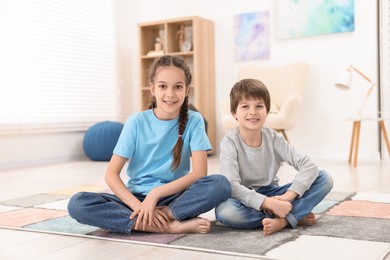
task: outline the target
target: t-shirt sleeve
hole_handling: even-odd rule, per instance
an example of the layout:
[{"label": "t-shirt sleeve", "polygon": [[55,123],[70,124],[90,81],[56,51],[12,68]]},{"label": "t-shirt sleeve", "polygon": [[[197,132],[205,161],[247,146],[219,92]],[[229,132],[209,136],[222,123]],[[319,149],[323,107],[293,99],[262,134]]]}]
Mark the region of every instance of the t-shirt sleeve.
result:
[{"label": "t-shirt sleeve", "polygon": [[189,127],[191,128],[190,131],[191,135],[190,142],[191,151],[204,151],[202,150],[208,151],[212,149],[210,142],[206,133],[205,128],[204,120],[201,114],[199,113],[194,113],[194,115],[191,122],[190,123]]},{"label": "t-shirt sleeve", "polygon": [[132,157],[136,146],[136,132],[137,126],[138,128],[137,122],[135,117],[129,117],[125,123],[123,128],[116,145],[112,153],[127,159],[133,158]]}]

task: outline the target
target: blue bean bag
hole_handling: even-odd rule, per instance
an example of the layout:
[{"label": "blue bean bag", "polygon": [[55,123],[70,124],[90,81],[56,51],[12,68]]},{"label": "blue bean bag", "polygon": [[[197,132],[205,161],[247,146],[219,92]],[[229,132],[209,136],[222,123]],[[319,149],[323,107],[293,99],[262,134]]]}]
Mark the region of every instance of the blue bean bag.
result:
[{"label": "blue bean bag", "polygon": [[106,122],[101,122],[94,125],[89,128],[86,133],[83,140],[83,148],[86,156],[95,161],[109,161],[112,156],[113,150],[118,140],[123,127],[123,123],[108,121],[104,121]]}]

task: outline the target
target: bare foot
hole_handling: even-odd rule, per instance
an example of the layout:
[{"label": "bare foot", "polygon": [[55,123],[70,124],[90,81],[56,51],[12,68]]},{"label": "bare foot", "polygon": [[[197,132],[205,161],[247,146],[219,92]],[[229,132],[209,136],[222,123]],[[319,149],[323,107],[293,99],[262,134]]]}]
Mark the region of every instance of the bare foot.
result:
[{"label": "bare foot", "polygon": [[262,221],[263,227],[263,232],[265,236],[268,236],[272,234],[281,230],[289,224],[285,218],[276,218],[272,219],[268,218],[264,218]]},{"label": "bare foot", "polygon": [[160,207],[161,210],[166,213],[171,220],[174,220],[174,218],[168,206],[164,206]]},{"label": "bare foot", "polygon": [[179,221],[175,220],[168,206],[164,206],[166,207],[162,207],[162,209],[168,216],[172,221],[168,223],[168,227],[167,231],[170,233],[198,233],[205,234],[209,232],[211,228],[211,222],[207,219],[199,217],[196,218],[183,221]]},{"label": "bare foot", "polygon": [[317,223],[316,216],[313,212],[310,212],[310,213],[300,220],[298,221],[298,225],[303,226],[311,226],[316,224]]},{"label": "bare foot", "polygon": [[269,198],[267,197],[264,201],[261,207],[267,210],[270,210],[272,213],[281,218],[285,218],[289,213],[292,209],[292,204],[289,202],[280,200],[273,198]]},{"label": "bare foot", "polygon": [[195,218],[183,221],[179,221],[175,220],[169,223],[168,226],[169,226],[167,231],[170,233],[176,233],[174,234],[181,233],[196,233],[205,234],[209,232],[211,228],[211,222],[207,219],[206,219],[199,217]]}]

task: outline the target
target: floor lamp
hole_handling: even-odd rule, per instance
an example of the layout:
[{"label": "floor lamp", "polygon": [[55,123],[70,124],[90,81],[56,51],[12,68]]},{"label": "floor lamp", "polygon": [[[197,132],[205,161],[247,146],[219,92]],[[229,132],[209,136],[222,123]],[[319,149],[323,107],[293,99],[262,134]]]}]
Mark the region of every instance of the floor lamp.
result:
[{"label": "floor lamp", "polygon": [[343,90],[347,90],[351,89],[351,85],[352,81],[353,71],[366,80],[370,84],[370,88],[368,90],[366,94],[363,102],[358,111],[358,112],[357,116],[362,117],[362,111],[368,99],[372,92],[372,91],[376,85],[374,82],[359,70],[356,68],[350,65],[344,72],[339,79],[335,84],[338,88]]},{"label": "floor lamp", "polygon": [[[369,78],[359,70],[353,66],[349,66],[344,72],[337,82],[335,84],[339,89],[348,90],[351,88],[352,78],[352,72],[356,72],[360,76],[366,80],[370,84],[370,88],[368,90],[366,94],[363,102],[358,111],[357,118],[353,118],[353,127],[351,143],[349,157],[349,163],[356,167],[357,165],[357,160],[359,141],[360,130],[361,120],[370,120],[370,117],[366,117],[362,115],[362,111],[376,84]],[[383,134],[389,155],[390,155],[390,144],[385,127],[383,118],[379,118],[373,119],[378,121],[381,133]],[[352,156],[354,157],[352,163]]]}]

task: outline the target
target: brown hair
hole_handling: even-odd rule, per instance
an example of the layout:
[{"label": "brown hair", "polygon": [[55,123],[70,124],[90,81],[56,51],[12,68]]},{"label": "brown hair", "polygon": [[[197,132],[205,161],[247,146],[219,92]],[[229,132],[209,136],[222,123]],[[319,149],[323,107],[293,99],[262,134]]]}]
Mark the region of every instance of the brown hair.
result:
[{"label": "brown hair", "polygon": [[[155,59],[152,64],[149,71],[149,80],[153,85],[157,70],[161,67],[168,67],[172,66],[182,70],[185,76],[185,85],[187,92],[192,80],[191,72],[189,67],[184,60],[176,56],[165,55]],[[176,143],[172,151],[173,161],[171,167],[172,171],[178,168],[180,164],[181,160],[181,154],[183,142],[182,136],[185,130],[188,119],[188,96],[186,96],[184,102],[181,107],[180,112],[178,126],[178,138]],[[149,109],[156,108],[157,105],[155,97],[152,97]]]},{"label": "brown hair", "polygon": [[232,114],[236,113],[239,103],[244,100],[251,100],[256,99],[264,101],[266,107],[267,113],[269,113],[271,100],[269,92],[265,85],[259,80],[255,79],[242,79],[235,84],[231,90],[230,95],[230,110]]}]

